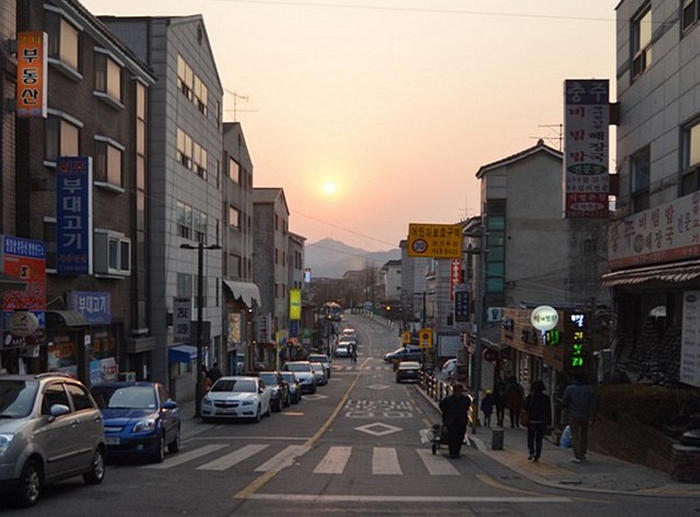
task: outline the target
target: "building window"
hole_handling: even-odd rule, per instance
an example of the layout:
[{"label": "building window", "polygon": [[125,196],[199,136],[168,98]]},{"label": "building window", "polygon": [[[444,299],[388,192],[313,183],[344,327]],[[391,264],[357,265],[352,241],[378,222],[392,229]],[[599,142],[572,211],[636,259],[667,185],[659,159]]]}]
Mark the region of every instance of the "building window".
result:
[{"label": "building window", "polygon": [[178,83],[178,87],[183,94],[189,99],[192,100],[193,96],[193,72],[189,65],[187,64],[182,56],[178,55],[177,62]]},{"label": "building window", "polygon": [[193,292],[192,285],[192,275],[183,273],[177,273],[176,286],[177,297],[192,297]]},{"label": "building window", "polygon": [[119,148],[110,140],[107,139],[103,140],[96,140],[95,145],[94,174],[94,178],[96,182],[100,182],[121,187],[123,186],[123,148]]},{"label": "building window", "polygon": [[114,231],[101,229],[95,229],[95,251],[94,253],[95,261],[94,265],[95,273],[102,274],[126,276],[130,275],[131,269],[131,240],[120,233]]},{"label": "building window", "polygon": [[56,12],[47,12],[47,28],[48,36],[49,57],[56,59],[69,68],[75,71],[80,71],[79,52],[79,31]]},{"label": "building window", "polygon": [[632,79],[637,77],[652,64],[652,55],[651,51],[652,35],[652,16],[651,7],[649,4],[632,20],[631,31],[632,73]]},{"label": "building window", "polygon": [[207,151],[201,146],[195,142],[193,144],[193,158],[194,168],[197,174],[201,177],[205,179],[207,178]]},{"label": "building window", "polygon": [[239,228],[240,226],[240,211],[237,209],[231,206],[229,206],[229,226],[232,228]]},{"label": "building window", "polygon": [[696,25],[699,19],[700,0],[683,0],[682,23],[682,27],[683,31],[687,31]]},{"label": "building window", "polygon": [[231,254],[229,256],[227,275],[233,278],[241,278],[241,258],[239,255]]},{"label": "building window", "polygon": [[198,76],[194,75],[194,96],[193,101],[197,107],[198,110],[206,116],[208,112],[207,106],[208,98],[208,91],[205,85]]},{"label": "building window", "polygon": [[114,100],[121,102],[122,97],[121,86],[121,66],[104,53],[98,52],[95,55],[95,89],[107,95]]},{"label": "building window", "polygon": [[176,205],[176,209],[177,231],[179,236],[188,239],[192,239],[192,220],[193,218],[192,207],[182,202],[178,201]]},{"label": "building window", "polygon": [[196,241],[206,245],[207,243],[207,214],[196,210],[194,210],[193,213],[194,236]]},{"label": "building window", "polygon": [[682,168],[681,191],[681,196],[683,196],[700,190],[700,120],[696,120],[695,122],[684,129],[682,137]]},{"label": "building window", "polygon": [[56,220],[53,218],[44,218],[44,240],[46,244],[46,269],[56,272],[57,267],[57,243]]},{"label": "building window", "polygon": [[80,127],[60,116],[49,116],[45,122],[46,126],[45,143],[45,159],[49,161],[55,162],[57,157],[62,156],[80,156],[80,150],[79,142],[80,132]]},{"label": "building window", "polygon": [[230,158],[229,163],[229,176],[232,181],[237,184],[240,183],[240,167],[238,163],[232,158]]},{"label": "building window", "polygon": [[637,213],[648,209],[650,205],[649,195],[650,187],[650,150],[647,146],[646,148],[633,155],[630,161],[631,171],[631,213]]},{"label": "building window", "polygon": [[188,169],[192,168],[193,143],[191,137],[185,133],[185,132],[178,128],[177,131],[177,161]]}]

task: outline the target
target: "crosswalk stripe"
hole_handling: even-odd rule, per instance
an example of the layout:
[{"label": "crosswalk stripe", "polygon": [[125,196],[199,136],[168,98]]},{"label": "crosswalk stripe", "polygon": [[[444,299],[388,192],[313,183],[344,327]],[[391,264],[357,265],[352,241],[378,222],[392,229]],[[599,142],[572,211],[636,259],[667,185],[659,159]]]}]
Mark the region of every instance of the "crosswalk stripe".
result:
[{"label": "crosswalk stripe", "polygon": [[402,470],[398,461],[398,456],[396,450],[393,448],[373,447],[372,466],[372,474],[377,475],[402,475]]},{"label": "crosswalk stripe", "polygon": [[259,445],[247,445],[233,452],[223,456],[213,461],[197,467],[198,470],[223,471],[239,463],[263,450],[270,445]]},{"label": "crosswalk stripe", "polygon": [[416,449],[416,450],[429,473],[434,476],[451,476],[460,475],[459,471],[442,455],[434,455],[431,450],[425,449]]},{"label": "crosswalk stripe", "polygon": [[292,465],[295,459],[310,450],[308,446],[301,446],[293,445],[287,447],[281,452],[276,455],[272,458],[255,469],[256,472],[278,471]]},{"label": "crosswalk stripe", "polygon": [[352,447],[332,446],[323,459],[316,467],[313,472],[317,474],[342,474],[350,457]]},{"label": "crosswalk stripe", "polygon": [[213,444],[204,446],[186,453],[180,453],[176,456],[168,456],[163,463],[146,465],[141,468],[156,469],[168,469],[185,463],[229,446],[225,444]]}]

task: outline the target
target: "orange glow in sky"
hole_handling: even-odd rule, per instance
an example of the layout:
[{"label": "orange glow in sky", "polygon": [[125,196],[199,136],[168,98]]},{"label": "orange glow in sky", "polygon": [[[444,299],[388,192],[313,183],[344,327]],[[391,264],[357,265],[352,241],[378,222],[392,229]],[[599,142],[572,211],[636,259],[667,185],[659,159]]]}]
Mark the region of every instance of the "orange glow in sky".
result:
[{"label": "orange glow in sky", "polygon": [[[308,2],[282,0],[80,0],[93,14],[170,16],[202,14],[224,89],[224,121],[240,120],[253,162],[255,187],[284,187],[291,214],[290,230],[307,238],[308,245],[328,236],[367,250],[394,249],[406,235],[409,223],[454,223],[479,212],[479,187],[475,176],[478,168],[529,148],[541,138],[557,149],[559,125],[563,120],[563,80],[581,78],[609,78],[615,92],[615,7],[619,0],[500,0],[312,0]],[[234,92],[248,100],[237,99],[234,119]]]}]

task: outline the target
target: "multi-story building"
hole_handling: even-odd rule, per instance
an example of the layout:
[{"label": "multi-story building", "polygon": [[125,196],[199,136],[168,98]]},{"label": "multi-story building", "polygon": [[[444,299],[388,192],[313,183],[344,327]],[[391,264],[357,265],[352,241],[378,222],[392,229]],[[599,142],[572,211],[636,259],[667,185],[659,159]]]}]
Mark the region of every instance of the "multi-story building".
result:
[{"label": "multi-story building", "polygon": [[[147,244],[151,268],[150,303],[140,308],[150,314],[150,325],[146,331],[152,338],[150,377],[171,383],[171,391],[184,400],[194,389],[191,372],[199,344],[203,345],[199,359],[211,363],[213,357],[222,357],[225,344],[222,334],[223,315],[222,290],[222,251],[210,248],[221,246],[221,215],[223,204],[221,183],[222,135],[222,87],[202,15],[183,17],[101,17],[102,21],[144,61],[152,67],[157,80],[150,92],[148,147],[151,159],[149,169],[149,217],[150,239]],[[187,327],[173,325],[175,297],[192,299],[192,313],[199,322],[199,308],[194,306],[201,297],[202,336],[196,332],[197,324],[190,325],[190,332],[183,331]],[[202,293],[197,292],[201,283]]]},{"label": "multi-story building", "polygon": [[[247,361],[252,358],[253,328],[255,313],[261,302],[260,292],[253,279],[253,166],[240,123],[235,122],[223,124],[224,169],[226,173],[222,177],[223,195],[223,212],[225,220],[222,233],[225,312],[225,332],[226,338],[225,359],[219,363],[224,366],[224,371],[235,372],[239,361]],[[252,364],[247,363],[244,368],[252,371]]]},{"label": "multi-story building", "polygon": [[[288,283],[289,289],[294,290],[290,295],[290,306],[289,339],[290,347],[295,344],[306,345],[309,349],[313,342],[312,333],[314,326],[313,315],[309,301],[304,276],[304,247],[306,238],[293,232],[289,232],[288,239],[288,253],[287,257],[288,271]],[[297,319],[290,317],[293,315],[298,317]],[[294,356],[290,352],[289,357]]]},{"label": "multi-story building", "polygon": [[604,284],[613,289],[618,321],[618,340],[616,355],[619,364],[640,375],[661,376],[668,381],[700,386],[699,340],[697,331],[698,295],[700,288],[700,83],[697,72],[700,67],[700,2],[693,0],[679,2],[656,0],[622,0],[617,7],[617,95],[620,113],[617,134],[617,164],[620,181],[615,218],[609,230],[610,272],[603,277]]},{"label": "multi-story building", "polygon": [[290,211],[282,188],[254,188],[253,193],[254,204],[253,209],[254,245],[253,278],[260,290],[261,302],[256,318],[257,341],[259,345],[256,355],[256,360],[272,364],[276,361],[274,348],[278,341],[286,337],[283,333],[288,332],[289,318],[289,270],[288,266],[289,222]]},{"label": "multi-story building", "polygon": [[428,269],[430,259],[423,257],[408,257],[407,240],[400,240],[402,274],[401,275],[402,293],[403,299],[402,303],[406,312],[410,314],[408,321],[420,321],[424,318],[425,306],[427,302],[427,297],[426,276]]},{"label": "multi-story building", "polygon": [[384,293],[383,298],[385,302],[395,302],[400,303],[402,290],[401,278],[402,270],[401,272],[402,264],[401,260],[389,260],[381,267],[380,272],[382,279],[382,283],[384,287]]},{"label": "multi-story building", "polygon": [[15,168],[15,118],[10,107],[15,101],[17,66],[16,58],[11,54],[8,42],[17,40],[16,25],[16,0],[11,0],[0,3],[0,66],[0,199],[1,203],[0,212],[0,234],[15,233]]},{"label": "multi-story building", "polygon": [[[37,371],[58,370],[76,374],[86,382],[117,378],[117,372],[136,369],[148,364],[147,359],[132,351],[148,339],[139,330],[150,327],[148,296],[149,267],[145,245],[149,238],[146,201],[148,194],[148,150],[145,136],[149,127],[148,90],[156,81],[149,68],[76,0],[54,0],[46,2],[23,2],[16,19],[18,36],[29,31],[48,34],[48,65],[44,69],[32,44],[42,44],[34,35],[20,51],[17,66],[22,67],[22,91],[16,99],[16,139],[7,139],[7,113],[3,111],[3,222],[5,263],[8,251],[16,252],[26,264],[33,297],[46,297],[38,331],[28,336],[4,335],[3,366],[10,371]],[[37,80],[46,83],[46,110],[35,104],[38,96]],[[8,162],[7,144],[15,142],[15,163]],[[13,189],[16,204],[4,204]],[[3,90],[3,100],[14,96]],[[13,181],[6,174],[14,168]],[[14,222],[7,212],[8,208],[14,212]],[[5,28],[5,12],[0,23]]]}]

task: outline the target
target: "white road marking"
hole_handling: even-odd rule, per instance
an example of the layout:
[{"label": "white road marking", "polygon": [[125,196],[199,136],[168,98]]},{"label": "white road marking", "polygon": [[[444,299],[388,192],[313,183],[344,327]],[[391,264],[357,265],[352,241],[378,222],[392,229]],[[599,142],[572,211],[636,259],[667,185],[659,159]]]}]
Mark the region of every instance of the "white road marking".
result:
[{"label": "white road marking", "polygon": [[402,471],[398,459],[397,451],[393,448],[373,447],[372,466],[372,474],[377,475],[401,475]]},{"label": "white road marking", "polygon": [[287,447],[282,451],[254,470],[257,472],[279,471],[289,466],[293,465],[295,459],[304,454],[309,450],[309,446],[300,446],[292,445]]},{"label": "white road marking", "polygon": [[146,465],[140,468],[153,469],[168,469],[185,463],[192,460],[203,456],[224,448],[229,445],[209,445],[184,453],[180,453],[175,456],[166,456],[164,463]]},{"label": "white road marking", "polygon": [[445,503],[449,504],[460,503],[486,503],[509,504],[517,503],[528,504],[563,503],[573,503],[572,499],[566,497],[550,496],[521,496],[511,497],[497,496],[493,497],[481,496],[413,496],[391,495],[387,496],[375,495],[314,495],[292,494],[272,494],[254,493],[245,497],[246,499],[288,501],[293,502],[348,502],[371,503],[425,503],[436,504]]},{"label": "white road marking", "polygon": [[431,450],[425,449],[418,449],[416,450],[429,473],[434,476],[456,476],[460,475],[459,471],[442,455],[434,455]]},{"label": "white road marking", "polygon": [[342,474],[351,455],[352,447],[332,446],[323,459],[316,467],[313,472],[317,474]]},{"label": "white road marking", "polygon": [[270,445],[247,445],[233,452],[223,456],[213,461],[197,467],[198,470],[223,471],[239,463],[263,450]]}]

